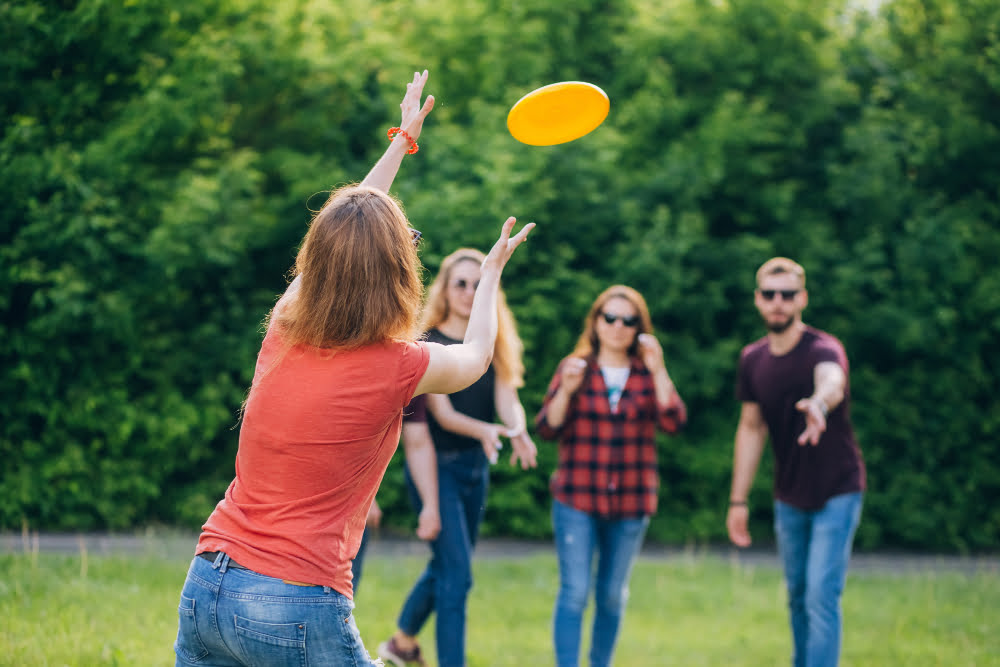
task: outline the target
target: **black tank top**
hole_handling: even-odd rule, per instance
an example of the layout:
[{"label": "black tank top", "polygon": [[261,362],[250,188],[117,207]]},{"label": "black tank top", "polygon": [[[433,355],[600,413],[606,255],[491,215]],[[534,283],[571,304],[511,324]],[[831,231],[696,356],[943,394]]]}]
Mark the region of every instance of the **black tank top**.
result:
[{"label": "black tank top", "polygon": [[[459,412],[476,419],[491,423],[496,422],[495,399],[495,373],[492,364],[482,377],[466,389],[449,395],[453,407]],[[481,445],[478,440],[447,431],[435,420],[432,413],[428,409],[427,416],[428,427],[437,451],[455,451],[473,448],[480,449]],[[450,338],[435,328],[427,332],[426,340],[445,345],[461,344],[463,341]]]}]

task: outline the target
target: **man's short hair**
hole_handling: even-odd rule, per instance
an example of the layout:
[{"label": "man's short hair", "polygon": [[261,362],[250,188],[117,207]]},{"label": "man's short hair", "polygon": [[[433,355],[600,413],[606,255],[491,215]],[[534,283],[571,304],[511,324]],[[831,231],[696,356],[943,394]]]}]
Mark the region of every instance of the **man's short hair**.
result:
[{"label": "man's short hair", "polygon": [[806,277],[804,268],[801,265],[790,259],[785,257],[775,257],[766,261],[756,272],[756,282],[759,287],[763,278],[768,276],[786,273],[790,273],[798,277],[801,283],[801,287],[804,289],[806,285]]}]

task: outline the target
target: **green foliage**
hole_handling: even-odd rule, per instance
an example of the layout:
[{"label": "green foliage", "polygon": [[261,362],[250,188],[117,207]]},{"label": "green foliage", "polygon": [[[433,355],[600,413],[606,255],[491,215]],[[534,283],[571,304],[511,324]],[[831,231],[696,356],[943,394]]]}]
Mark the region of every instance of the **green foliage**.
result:
[{"label": "green foliage", "polygon": [[[0,111],[0,287],[0,457],[0,527],[121,528],[156,521],[198,526],[232,479],[238,409],[249,383],[263,319],[279,291],[311,213],[330,187],[360,179],[379,155],[409,73],[428,67],[437,105],[423,132],[420,154],[407,159],[394,190],[424,236],[422,254],[429,276],[456,246],[488,247],[507,214],[540,226],[509,268],[504,284],[525,342],[527,382],[521,396],[532,415],[559,360],[570,351],[593,296],[612,283],[630,283],[647,297],[671,372],[691,411],[689,429],[660,443],[663,484],[650,538],[674,542],[721,540],[737,407],[732,390],[740,347],[762,334],[749,297],[754,269],[775,253],[795,257],[808,269],[812,300],[807,320],[843,339],[851,359],[854,420],[870,472],[859,544],[955,550],[995,549],[1000,543],[1000,513],[982,500],[1000,494],[1000,469],[993,455],[1000,427],[997,385],[1000,281],[992,267],[1000,251],[1000,34],[1000,7],[988,0],[894,0],[875,17],[836,1],[652,2],[645,0],[401,3],[217,0],[195,3],[78,1],[0,4]],[[511,139],[503,124],[512,102],[539,85],[561,80],[590,80],[608,91],[613,107],[604,125],[582,140],[548,148],[526,147]],[[549,534],[547,478],[555,462],[554,444],[540,442],[540,469],[525,473],[503,462],[494,469],[485,533],[539,537]],[[412,525],[399,462],[390,466],[380,497],[389,524]],[[752,497],[755,536],[769,536],[769,462],[765,460]]]}]

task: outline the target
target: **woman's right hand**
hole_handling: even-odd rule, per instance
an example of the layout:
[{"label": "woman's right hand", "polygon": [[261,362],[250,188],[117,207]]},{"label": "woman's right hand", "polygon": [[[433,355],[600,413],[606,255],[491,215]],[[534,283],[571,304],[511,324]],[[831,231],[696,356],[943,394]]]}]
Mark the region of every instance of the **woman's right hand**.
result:
[{"label": "woman's right hand", "polygon": [[499,274],[503,269],[515,250],[527,237],[531,230],[535,227],[535,223],[528,223],[512,238],[511,233],[516,222],[516,218],[511,216],[503,224],[500,237],[491,249],[483,263],[482,268],[484,272],[490,269],[494,270]]},{"label": "woman's right hand", "polygon": [[569,357],[564,361],[560,370],[560,389],[571,395],[575,393],[581,385],[587,366],[587,361],[578,357]]},{"label": "woman's right hand", "polygon": [[441,529],[440,515],[438,509],[435,507],[424,506],[418,516],[418,525],[416,530],[416,534],[419,539],[426,541],[431,541],[437,538]]}]

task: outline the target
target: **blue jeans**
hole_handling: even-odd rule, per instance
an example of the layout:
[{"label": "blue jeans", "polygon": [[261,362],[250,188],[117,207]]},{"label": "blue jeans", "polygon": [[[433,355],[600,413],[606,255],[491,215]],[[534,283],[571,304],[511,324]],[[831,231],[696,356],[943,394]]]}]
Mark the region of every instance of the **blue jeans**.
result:
[{"label": "blue jeans", "polygon": [[595,609],[589,658],[591,667],[603,667],[610,665],[628,595],[628,585],[633,565],[641,547],[649,521],[648,517],[615,520],[601,519],[554,500],[552,514],[559,567],[559,590],[555,607],[553,625],[556,662],[559,667],[578,667],[582,621],[591,586],[593,554],[598,553],[595,593]]},{"label": "blue jeans", "polygon": [[[409,635],[417,635],[433,611],[436,615],[435,632],[439,667],[465,666],[465,631],[467,598],[473,582],[471,558],[484,512],[488,483],[488,462],[482,450],[477,448],[455,452],[437,452],[437,467],[441,533],[431,544],[432,558],[408,595],[397,622],[400,630]],[[423,507],[407,468],[406,478],[411,497],[418,512]]]},{"label": "blue jeans", "polygon": [[354,605],[350,599],[326,586],[298,586],[248,570],[230,567],[228,556],[220,554],[214,563],[197,556],[192,561],[180,597],[178,635],[174,646],[177,666],[230,667],[258,665],[278,666],[289,665],[370,666],[374,664],[364,647],[352,613]]},{"label": "blue jeans", "polygon": [[780,556],[783,561],[794,646],[793,663],[794,667],[833,667],[838,665],[841,641],[841,596],[845,583],[854,535],[860,520],[863,494],[856,492],[832,497],[820,510],[806,511],[776,500],[774,522]]}]

